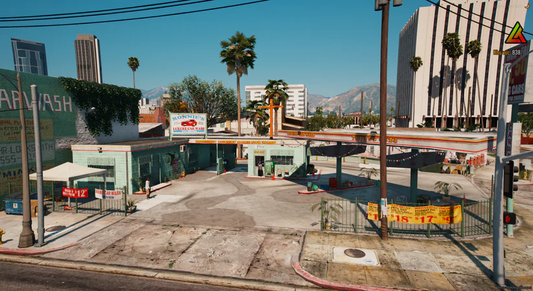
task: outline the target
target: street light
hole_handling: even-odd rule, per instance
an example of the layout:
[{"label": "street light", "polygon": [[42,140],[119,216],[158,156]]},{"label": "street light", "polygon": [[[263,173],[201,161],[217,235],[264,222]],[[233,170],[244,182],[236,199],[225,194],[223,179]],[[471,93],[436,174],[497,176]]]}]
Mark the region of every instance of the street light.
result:
[{"label": "street light", "polygon": [[17,80],[18,86],[15,86],[9,79],[15,80],[14,79],[3,74],[0,74],[2,76],[16,88],[18,88],[19,94],[18,102],[19,104],[19,110],[21,129],[21,143],[22,165],[22,182],[23,198],[22,202],[23,206],[23,217],[22,226],[23,228],[19,238],[19,248],[24,248],[33,246],[35,242],[35,238],[34,233],[31,227],[31,205],[29,191],[29,179],[28,160],[25,123],[23,108],[23,100],[24,96],[22,90],[20,74],[21,73],[17,72]]},{"label": "street light", "polygon": [[[386,145],[387,119],[386,117],[387,107],[387,58],[388,36],[389,12],[390,4],[390,0],[375,0],[375,10],[377,11],[382,10],[381,54],[380,79],[380,178],[381,182],[380,189],[381,206],[382,210],[381,227],[381,237],[384,241],[388,239],[387,218],[387,190]],[[402,5],[402,0],[393,0],[393,5],[398,6]]]}]

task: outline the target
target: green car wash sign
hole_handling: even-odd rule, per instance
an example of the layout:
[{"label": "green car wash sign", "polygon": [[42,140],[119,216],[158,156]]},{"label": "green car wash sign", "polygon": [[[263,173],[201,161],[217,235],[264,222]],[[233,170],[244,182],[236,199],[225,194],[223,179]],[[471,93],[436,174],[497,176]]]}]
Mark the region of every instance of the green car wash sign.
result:
[{"label": "green car wash sign", "polygon": [[[35,74],[21,73],[22,103],[25,120],[27,141],[29,168],[32,173],[35,169],[35,151],[32,100],[30,85],[34,84],[38,86],[41,140],[42,157],[44,170],[56,166],[57,151],[62,149],[56,149],[56,138],[76,137],[77,133],[76,125],[77,117],[77,108],[69,92],[65,91],[59,79]],[[19,98],[20,98],[17,86],[17,72],[8,70],[0,69],[0,210],[2,206],[3,197],[10,192],[21,191],[22,179],[21,163],[22,159],[21,152]]]}]

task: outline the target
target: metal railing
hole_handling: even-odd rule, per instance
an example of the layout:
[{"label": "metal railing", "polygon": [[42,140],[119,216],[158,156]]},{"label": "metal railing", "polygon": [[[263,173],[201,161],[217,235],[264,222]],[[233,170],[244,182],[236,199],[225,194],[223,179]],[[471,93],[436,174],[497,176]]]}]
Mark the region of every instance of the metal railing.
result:
[{"label": "metal railing", "polygon": [[[460,223],[448,224],[436,224],[432,223],[420,224],[412,224],[389,221],[388,226],[389,235],[395,236],[424,237],[449,236],[466,237],[492,234],[492,198],[484,201],[479,201],[465,202],[461,200],[462,221]],[[375,203],[379,205],[379,201],[369,201],[356,198],[352,200],[344,199],[328,199],[322,198],[320,203],[321,221],[321,231],[328,231],[358,233],[375,233],[379,234],[381,230],[380,221],[376,221],[367,219],[368,213],[368,202]],[[396,204],[392,199],[387,203],[417,207],[426,206],[432,204],[408,203],[401,202]]]},{"label": "metal railing", "polygon": [[[104,215],[108,214],[115,215],[126,216],[128,207],[127,205],[128,195],[124,194],[122,195],[121,199],[99,199],[95,197],[94,192],[89,191],[89,198],[73,198],[69,199],[61,196],[62,187],[54,187],[53,183],[44,182],[43,185],[44,199],[46,210],[53,212],[65,212],[91,214],[100,214]],[[30,185],[32,193],[36,192],[36,184],[33,180]],[[118,188],[114,190],[122,190],[125,194],[125,189]]]}]

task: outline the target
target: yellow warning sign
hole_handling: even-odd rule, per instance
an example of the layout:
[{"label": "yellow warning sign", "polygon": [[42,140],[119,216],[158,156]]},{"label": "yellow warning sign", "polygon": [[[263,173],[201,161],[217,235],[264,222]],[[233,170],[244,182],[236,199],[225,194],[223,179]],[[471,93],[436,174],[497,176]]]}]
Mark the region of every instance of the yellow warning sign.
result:
[{"label": "yellow warning sign", "polygon": [[[388,221],[394,221],[402,223],[415,224],[424,224],[428,223],[439,224],[449,224],[460,223],[462,220],[461,205],[449,206],[426,206],[416,207],[404,206],[396,204],[389,204],[387,207],[387,217]],[[372,203],[368,203],[368,220],[381,220],[381,212],[379,209],[379,204]]]}]

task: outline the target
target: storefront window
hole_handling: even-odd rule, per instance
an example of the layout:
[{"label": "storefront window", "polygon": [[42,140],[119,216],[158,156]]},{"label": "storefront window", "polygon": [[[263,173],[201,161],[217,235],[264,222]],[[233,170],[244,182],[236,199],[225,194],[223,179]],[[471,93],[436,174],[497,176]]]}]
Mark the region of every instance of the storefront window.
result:
[{"label": "storefront window", "polygon": [[271,156],[271,160],[274,161],[275,165],[293,165],[293,156]]}]

